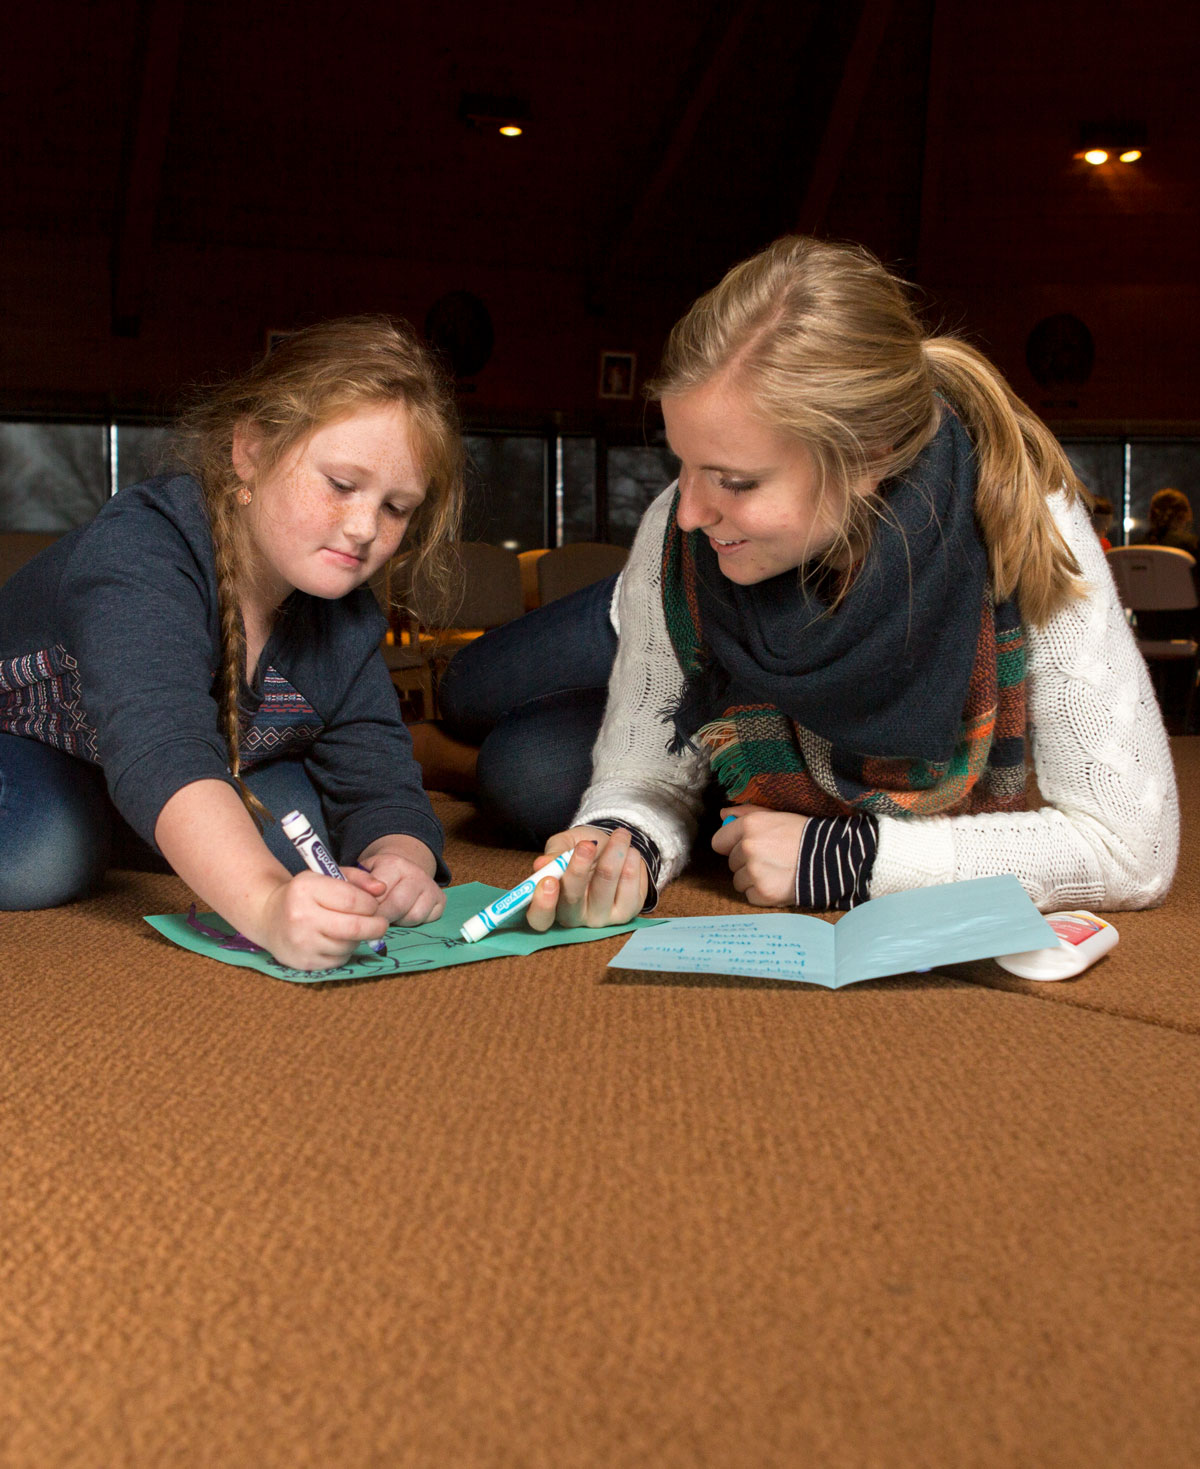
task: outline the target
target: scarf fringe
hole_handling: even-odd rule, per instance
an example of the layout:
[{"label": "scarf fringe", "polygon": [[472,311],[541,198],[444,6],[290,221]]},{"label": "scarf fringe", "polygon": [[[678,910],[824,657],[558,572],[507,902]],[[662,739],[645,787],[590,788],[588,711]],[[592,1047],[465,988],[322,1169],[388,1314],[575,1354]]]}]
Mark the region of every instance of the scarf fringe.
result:
[{"label": "scarf fringe", "polygon": [[736,802],[746,793],[753,775],[744,758],[744,746],[739,738],[736,721],[726,718],[709,722],[696,731],[695,740],[708,752],[712,771],[731,800]]}]

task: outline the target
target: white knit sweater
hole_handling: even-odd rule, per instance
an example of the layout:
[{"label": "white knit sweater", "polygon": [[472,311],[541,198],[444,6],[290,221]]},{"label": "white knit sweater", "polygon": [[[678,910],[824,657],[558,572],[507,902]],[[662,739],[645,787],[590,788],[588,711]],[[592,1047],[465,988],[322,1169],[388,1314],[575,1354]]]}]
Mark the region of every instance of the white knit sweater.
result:
[{"label": "white knit sweater", "polygon": [[[1161,903],[1175,874],[1179,834],[1178,802],[1171,757],[1156,698],[1116,594],[1098,539],[1082,504],[1057,495],[1050,503],[1057,523],[1076,556],[1090,591],[1040,627],[1027,627],[1027,703],[1033,766],[1042,805],[1026,812],[912,819],[882,818],[869,896],[994,874],[1014,872],[1040,908],[1133,909]],[[594,749],[593,778],[576,815],[576,824],[613,816],[638,827],[656,842],[663,857],[660,887],[679,874],[687,859],[709,770],[705,753],[673,756],[667,748],[673,731],[661,714],[676,705],[684,681],[666,628],[661,598],[661,547],[674,485],[654,501],[643,518],[613,606],[620,636],[604,721]]]}]

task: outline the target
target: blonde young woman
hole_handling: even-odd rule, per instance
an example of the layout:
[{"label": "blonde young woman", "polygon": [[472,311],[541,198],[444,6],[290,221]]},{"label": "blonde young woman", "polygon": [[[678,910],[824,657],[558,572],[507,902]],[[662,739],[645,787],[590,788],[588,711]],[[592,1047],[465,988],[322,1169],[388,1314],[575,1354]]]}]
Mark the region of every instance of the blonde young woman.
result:
[{"label": "blonde young woman", "polygon": [[864,250],[787,237],[735,269],[675,326],[655,389],[681,473],[645,514],[615,603],[620,637],[591,776],[569,827],[550,836],[545,851],[577,850],[562,880],[542,882],[528,915],[532,926],[606,924],[636,915],[685,864],[710,776],[723,787],[722,823],[702,836],[727,860],[734,888],[751,904],[831,909],[911,887],[1013,871],[1040,907],[1138,908],[1162,901],[1177,858],[1178,810],[1170,756],[1156,701],[1117,599],[1076,480],[1056,440],[975,350],[954,338],[924,335],[898,282]]},{"label": "blonde young woman", "polygon": [[[391,919],[419,923],[442,912],[442,842],[378,647],[384,623],[367,581],[401,549],[427,563],[456,531],[462,501],[461,446],[451,397],[409,328],[383,318],[353,318],[296,332],[244,377],[212,393],[181,424],[178,447],[186,470],[119,491],[91,524],[65,536],[4,585],[0,602],[0,909],[63,904],[87,892],[104,873],[114,841],[155,849],[196,893],[244,935],[296,969],[338,964],[363,940],[379,939]],[[303,810],[327,841],[348,882],[309,873],[274,820],[294,806]]]}]

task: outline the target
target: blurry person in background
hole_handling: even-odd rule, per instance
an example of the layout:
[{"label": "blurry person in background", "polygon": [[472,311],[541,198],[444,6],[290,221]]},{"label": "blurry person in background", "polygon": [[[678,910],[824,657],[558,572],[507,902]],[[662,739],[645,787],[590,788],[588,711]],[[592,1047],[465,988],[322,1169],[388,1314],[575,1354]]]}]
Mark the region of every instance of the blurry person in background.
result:
[{"label": "blurry person in background", "polygon": [[1186,495],[1174,488],[1163,488],[1156,492],[1150,501],[1149,514],[1150,528],[1142,543],[1171,547],[1184,550],[1196,557],[1199,543],[1193,527],[1192,508]]},{"label": "blurry person in background", "polygon": [[1101,543],[1102,549],[1106,551],[1112,549],[1112,543],[1108,533],[1111,528],[1114,517],[1114,508],[1110,500],[1104,497],[1095,497],[1092,502],[1091,515],[1093,527]]}]

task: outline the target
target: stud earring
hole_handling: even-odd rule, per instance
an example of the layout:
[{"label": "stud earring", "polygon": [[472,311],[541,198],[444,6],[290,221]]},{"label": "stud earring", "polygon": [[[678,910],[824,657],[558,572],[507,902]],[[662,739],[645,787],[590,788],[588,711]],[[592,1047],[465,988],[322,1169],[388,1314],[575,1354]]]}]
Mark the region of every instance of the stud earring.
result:
[{"label": "stud earring", "polygon": [[243,484],[236,493],[237,500],[241,506],[246,507],[252,503],[253,497],[253,492],[249,486]]}]

